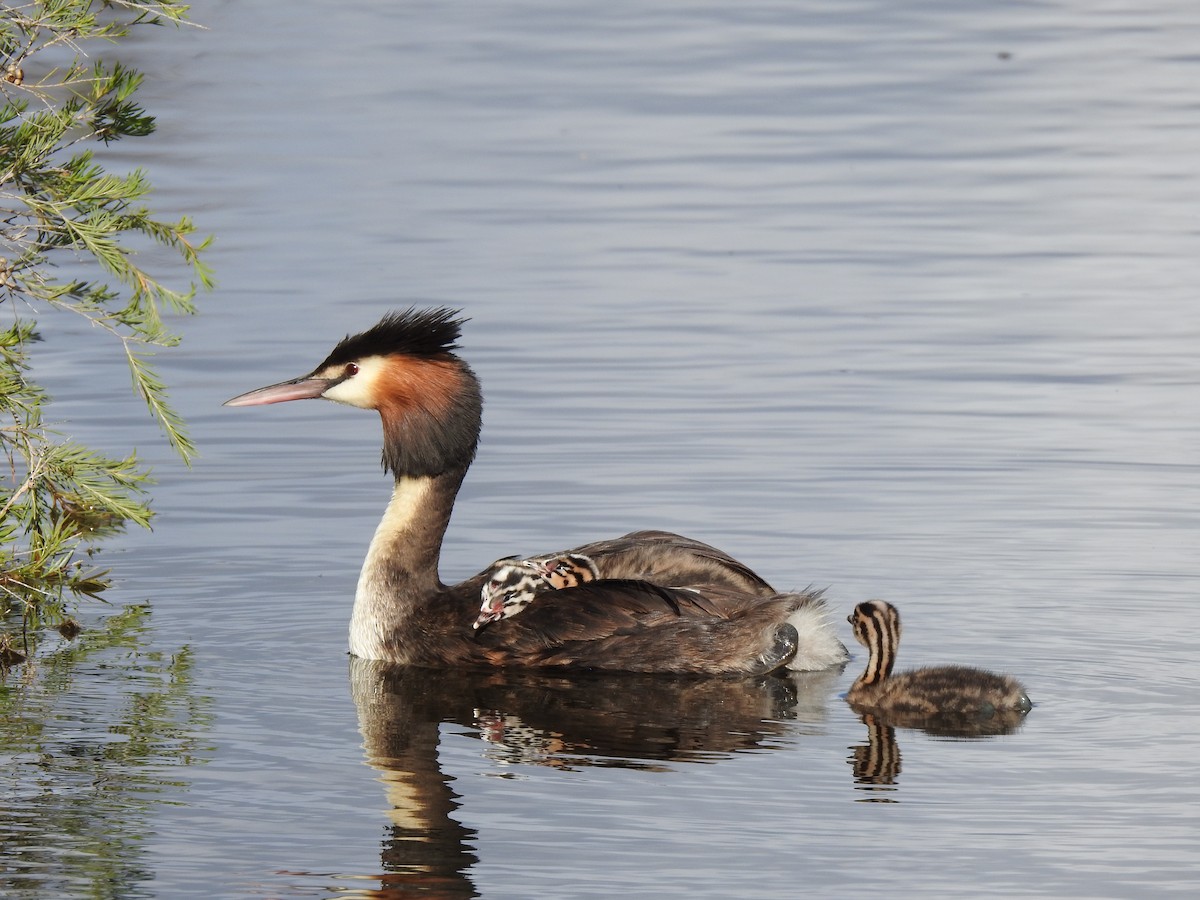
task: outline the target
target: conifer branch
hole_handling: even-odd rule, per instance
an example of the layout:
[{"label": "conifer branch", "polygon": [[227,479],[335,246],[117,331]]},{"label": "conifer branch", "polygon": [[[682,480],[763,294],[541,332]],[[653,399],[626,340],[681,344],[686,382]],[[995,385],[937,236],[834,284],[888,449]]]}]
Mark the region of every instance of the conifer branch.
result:
[{"label": "conifer branch", "polygon": [[[143,204],[151,186],[140,168],[122,175],[106,172],[89,147],[153,133],[156,121],[134,99],[144,76],[121,63],[85,60],[84,46],[99,41],[113,44],[142,24],[187,24],[188,5],[171,0],[53,0],[0,6],[0,255],[0,310],[9,313],[0,324],[0,475],[5,483],[0,499],[0,640],[7,612],[19,608],[26,633],[43,621],[61,620],[65,596],[100,596],[110,576],[79,558],[96,552],[96,541],[129,523],[149,528],[151,513],[144,494],[150,478],[133,454],[113,459],[74,443],[46,425],[43,414],[50,399],[28,378],[29,352],[39,338],[31,314],[41,308],[62,310],[81,316],[120,344],[135,390],[184,462],[190,464],[197,451],[150,360],[154,349],[174,346],[180,339],[168,324],[167,314],[194,314],[196,290],[212,288],[212,272],[202,258],[212,239],[197,239],[191,219],[160,220]],[[154,277],[140,264],[137,242],[157,245],[183,261],[191,282],[180,289]],[[24,67],[28,60],[53,48],[72,50],[75,60],[26,83]],[[98,277],[60,279],[56,273],[60,261],[75,269],[90,262]]]}]

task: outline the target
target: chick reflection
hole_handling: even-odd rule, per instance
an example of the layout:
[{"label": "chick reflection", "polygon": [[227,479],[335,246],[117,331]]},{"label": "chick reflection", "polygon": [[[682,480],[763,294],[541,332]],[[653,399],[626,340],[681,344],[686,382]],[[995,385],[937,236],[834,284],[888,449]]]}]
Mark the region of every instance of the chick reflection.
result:
[{"label": "chick reflection", "polygon": [[[851,708],[858,713],[867,730],[867,743],[851,747],[852,755],[847,759],[853,770],[855,784],[859,789],[880,794],[894,791],[901,769],[901,751],[896,736],[896,727],[926,732],[932,736],[966,739],[994,737],[1014,733],[1024,721],[1024,714],[1012,711],[999,711],[986,720],[950,714],[933,717],[877,713],[851,703]],[[894,802],[893,798],[873,796],[865,799],[875,802]]]},{"label": "chick reflection", "polygon": [[[901,755],[893,727],[879,722],[875,717],[868,713],[861,717],[868,730],[868,739],[866,743],[852,747],[852,754],[848,760],[853,768],[855,784],[863,790],[878,792],[891,792],[901,769]],[[885,796],[873,796],[868,799],[874,802],[895,802]]]},{"label": "chick reflection", "polygon": [[768,747],[773,740],[802,731],[805,724],[823,722],[838,672],[733,680],[576,673],[568,677],[519,671],[434,671],[351,658],[351,686],[369,764],[379,771],[386,788],[391,820],[382,848],[384,897],[425,888],[445,897],[477,896],[465,872],[478,860],[469,848],[478,835],[450,817],[461,801],[438,766],[438,728],[443,722],[467,726],[485,741],[484,755],[500,763],[516,762],[560,767],[615,766],[654,769],[681,762],[715,762],[737,751]]}]

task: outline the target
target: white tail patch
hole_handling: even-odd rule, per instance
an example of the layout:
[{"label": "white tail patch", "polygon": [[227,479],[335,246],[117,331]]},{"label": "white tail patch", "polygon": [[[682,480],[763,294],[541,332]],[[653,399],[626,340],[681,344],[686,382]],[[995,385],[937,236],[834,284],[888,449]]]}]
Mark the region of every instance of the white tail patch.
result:
[{"label": "white tail patch", "polygon": [[815,600],[804,604],[789,616],[788,622],[796,628],[799,638],[797,653],[787,668],[796,671],[819,671],[843,664],[849,659],[849,654],[837,635],[833,622],[829,619],[827,607],[822,600]]}]

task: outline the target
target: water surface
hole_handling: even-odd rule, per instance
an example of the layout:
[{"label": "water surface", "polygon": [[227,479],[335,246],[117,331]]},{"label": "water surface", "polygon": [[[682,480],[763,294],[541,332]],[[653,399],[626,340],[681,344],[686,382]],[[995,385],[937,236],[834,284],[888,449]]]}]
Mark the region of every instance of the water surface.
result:
[{"label": "water surface", "polygon": [[[149,170],[163,211],[189,213],[216,235],[219,286],[162,365],[203,452],[191,472],[172,462],[131,398],[120,362],[66,322],[38,367],[81,439],[141,452],[159,465],[155,532],[128,536],[107,552],[123,578],[114,601],[151,601],[155,647],[190,652],[192,688],[212,714],[190,726],[205,750],[155,795],[126,896],[382,896],[597,897],[859,896],[883,888],[902,896],[1121,896],[1193,892],[1200,878],[1195,670],[1200,421],[1197,83],[1200,16],[1187,4],[1028,4],[988,9],[945,3],[398,5],[293,3],[279,22],[261,4],[220,2],[194,10],[208,30],[149,34],[133,49],[160,134],[114,151]],[[784,683],[703,685],[460,675],[433,679],[348,666],[344,636],[358,565],[387,495],[373,416],[323,403],[222,411],[227,396],[310,370],[342,335],[412,303],[460,306],[472,317],[463,345],[487,393],[483,442],[448,535],[442,575],[461,578],[502,553],[542,551],[646,526],[676,530],[722,546],[782,587],[825,586],[839,620],[858,599],[885,596],[905,612],[903,663],[967,662],[1019,674],[1038,705],[1016,734],[969,740],[869,729],[840,699],[858,669]],[[70,729],[105,731],[102,707]]]}]

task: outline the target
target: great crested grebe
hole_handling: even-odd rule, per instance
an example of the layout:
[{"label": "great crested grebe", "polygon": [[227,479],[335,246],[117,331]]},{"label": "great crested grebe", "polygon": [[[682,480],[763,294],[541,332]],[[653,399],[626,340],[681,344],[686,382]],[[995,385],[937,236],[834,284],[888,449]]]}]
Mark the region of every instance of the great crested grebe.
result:
[{"label": "great crested grebe", "polygon": [[472,627],[477,629],[494,621],[509,618],[521,612],[538,594],[547,590],[559,590],[596,580],[599,576],[597,567],[590,558],[573,552],[527,559],[508,557],[493,563],[490,577],[481,589],[481,604],[479,613]]},{"label": "great crested grebe", "polygon": [[846,699],[856,710],[903,717],[910,719],[945,717],[986,719],[998,714],[1026,713],[1033,707],[1024,686],[1010,676],[958,665],[921,668],[896,675],[891,674],[898,648],[901,630],[899,614],[895,607],[883,600],[871,600],[858,604],[848,618],[855,637],[869,652],[867,667],[847,693]]},{"label": "great crested grebe", "polygon": [[383,464],[396,478],[391,499],[369,547],[358,582],[350,626],[350,652],[359,657],[405,664],[554,667],[712,675],[761,675],[786,667],[819,670],[844,662],[849,656],[830,625],[819,592],[779,593],[747,567],[711,546],[667,532],[643,531],[565,551],[585,556],[595,564],[599,578],[574,587],[545,591],[522,614],[478,630],[472,627],[491,568],[455,585],[442,584],[438,570],[440,550],[456,496],[474,456],[480,432],[482,400],[479,384],[470,367],[454,353],[463,321],[454,310],[441,308],[393,313],[363,333],[345,338],[311,374],[236,396],[225,405],[246,407],[316,397],[379,411],[383,429]]}]

